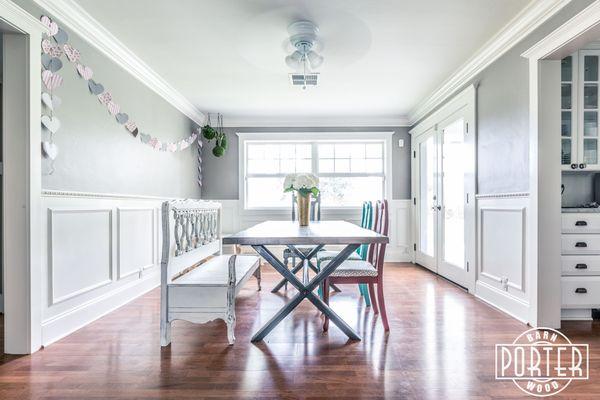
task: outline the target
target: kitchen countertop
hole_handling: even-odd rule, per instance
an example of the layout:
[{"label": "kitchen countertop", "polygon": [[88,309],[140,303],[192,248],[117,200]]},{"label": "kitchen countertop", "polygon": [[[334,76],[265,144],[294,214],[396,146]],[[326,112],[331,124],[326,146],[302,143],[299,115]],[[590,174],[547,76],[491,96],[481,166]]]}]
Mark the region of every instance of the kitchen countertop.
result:
[{"label": "kitchen countertop", "polygon": [[600,213],[600,208],[562,208],[562,213]]}]

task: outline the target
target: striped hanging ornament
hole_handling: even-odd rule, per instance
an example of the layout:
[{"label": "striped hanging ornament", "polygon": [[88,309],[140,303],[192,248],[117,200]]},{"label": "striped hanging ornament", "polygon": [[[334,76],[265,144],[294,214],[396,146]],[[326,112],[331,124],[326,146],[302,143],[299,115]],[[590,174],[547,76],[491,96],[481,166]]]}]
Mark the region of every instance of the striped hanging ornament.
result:
[{"label": "striped hanging ornament", "polygon": [[198,167],[197,165],[198,173],[197,182],[200,188],[202,187],[202,149],[203,145],[202,140],[198,137],[197,144],[197,153],[198,153],[197,157]]}]

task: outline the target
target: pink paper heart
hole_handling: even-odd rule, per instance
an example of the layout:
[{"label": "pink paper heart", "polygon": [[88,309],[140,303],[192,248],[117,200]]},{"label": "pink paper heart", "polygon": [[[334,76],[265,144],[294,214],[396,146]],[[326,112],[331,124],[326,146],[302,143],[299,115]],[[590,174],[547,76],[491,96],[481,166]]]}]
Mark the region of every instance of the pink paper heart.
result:
[{"label": "pink paper heart", "polygon": [[137,128],[137,127],[136,123],[132,121],[129,121],[125,123],[125,128],[131,133],[133,133]]},{"label": "pink paper heart", "polygon": [[111,115],[116,115],[120,110],[120,106],[116,103],[112,101],[110,101],[107,103],[107,107]]},{"label": "pink paper heart", "polygon": [[69,60],[70,61],[74,63],[78,61],[80,59],[80,55],[79,51],[68,44],[64,44],[63,48],[66,55]]},{"label": "pink paper heart", "polygon": [[50,18],[46,16],[42,16],[40,20],[41,20],[42,24],[48,28],[49,32],[49,36],[53,36],[57,33],[59,28],[57,24],[50,19]]},{"label": "pink paper heart", "polygon": [[80,76],[86,80],[90,80],[93,75],[93,72],[91,68],[87,66],[85,66],[81,64],[77,64],[76,68]]},{"label": "pink paper heart", "polygon": [[177,144],[173,143],[168,143],[167,146],[167,150],[171,152],[176,152],[177,150]]},{"label": "pink paper heart", "polygon": [[112,97],[111,93],[107,91],[107,92],[102,93],[99,95],[98,96],[99,101],[103,104],[106,105],[111,101],[112,101]]},{"label": "pink paper heart", "polygon": [[59,87],[62,83],[63,79],[60,75],[53,73],[48,70],[46,70],[42,72],[42,80],[47,88],[50,90],[53,90]]},{"label": "pink paper heart", "polygon": [[41,46],[44,53],[48,54],[53,46],[50,40],[46,39],[45,39],[41,41]]}]

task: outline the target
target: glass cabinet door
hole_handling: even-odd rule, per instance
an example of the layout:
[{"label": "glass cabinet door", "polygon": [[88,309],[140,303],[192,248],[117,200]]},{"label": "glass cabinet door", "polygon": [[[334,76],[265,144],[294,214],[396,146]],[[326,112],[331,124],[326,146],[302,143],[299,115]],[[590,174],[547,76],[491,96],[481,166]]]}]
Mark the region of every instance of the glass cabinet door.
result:
[{"label": "glass cabinet door", "polygon": [[576,151],[578,143],[575,135],[576,131],[575,123],[576,121],[575,113],[576,89],[575,75],[577,61],[577,57],[572,55],[565,58],[561,61],[561,163],[564,169],[571,169],[571,165],[579,163],[576,156]]},{"label": "glass cabinet door", "polygon": [[579,134],[580,134],[579,147],[580,154],[579,163],[584,164],[584,168],[596,167],[600,165],[599,158],[598,115],[599,109],[598,94],[600,81],[599,72],[599,60],[600,52],[595,50],[582,50],[579,57],[580,69],[580,75],[582,94],[579,116],[580,125]]}]

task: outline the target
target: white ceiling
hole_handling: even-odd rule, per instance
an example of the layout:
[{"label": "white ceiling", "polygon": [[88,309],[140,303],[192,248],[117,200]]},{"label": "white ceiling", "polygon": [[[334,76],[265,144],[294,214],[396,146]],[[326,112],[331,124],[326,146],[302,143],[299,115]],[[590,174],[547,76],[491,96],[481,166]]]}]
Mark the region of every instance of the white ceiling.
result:
[{"label": "white ceiling", "polygon": [[[395,121],[400,119],[436,88],[528,4],[527,0],[327,0],[126,0],[76,0],[84,9],[201,110],[208,112],[221,112],[228,119],[255,125],[268,120],[297,121],[333,118],[339,121],[374,120]],[[283,60],[290,50],[286,42],[288,24],[299,19],[308,19],[319,25],[325,63],[317,71],[321,73],[319,87],[305,90],[290,85],[287,73],[291,72]]]}]

